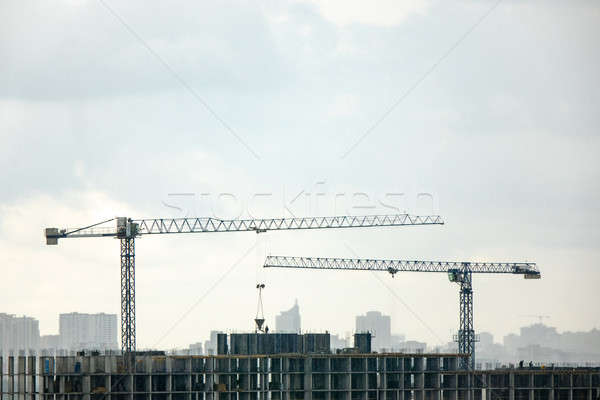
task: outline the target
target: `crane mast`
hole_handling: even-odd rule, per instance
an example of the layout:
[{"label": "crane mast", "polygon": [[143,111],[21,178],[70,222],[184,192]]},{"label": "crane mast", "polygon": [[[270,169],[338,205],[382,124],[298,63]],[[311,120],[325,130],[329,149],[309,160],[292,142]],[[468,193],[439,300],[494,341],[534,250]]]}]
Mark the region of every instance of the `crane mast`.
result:
[{"label": "crane mast", "polygon": [[330,258],[310,257],[267,256],[263,267],[343,270],[364,270],[389,272],[392,276],[399,272],[428,272],[447,273],[450,281],[459,284],[460,288],[459,301],[460,306],[459,329],[454,339],[458,344],[459,353],[470,355],[469,359],[464,359],[462,367],[466,369],[474,369],[475,363],[475,342],[478,340],[474,330],[473,315],[473,300],[472,273],[513,274],[523,275],[525,279],[539,279],[541,275],[535,263],[468,262],[430,261],[379,259]]},{"label": "crane mast", "polygon": [[445,222],[437,215],[416,216],[407,214],[394,214],[390,215],[343,216],[323,217],[252,219],[235,219],[227,220],[209,217],[141,219],[135,220],[125,217],[117,217],[80,228],[71,229],[45,228],[46,245],[57,245],[60,238],[95,238],[110,237],[120,239],[121,283],[121,345],[123,353],[131,353],[136,351],[135,285],[135,238],[145,235],[188,233],[245,232],[249,231],[259,233],[270,231],[339,228],[387,227],[398,226],[423,225],[441,225]]}]

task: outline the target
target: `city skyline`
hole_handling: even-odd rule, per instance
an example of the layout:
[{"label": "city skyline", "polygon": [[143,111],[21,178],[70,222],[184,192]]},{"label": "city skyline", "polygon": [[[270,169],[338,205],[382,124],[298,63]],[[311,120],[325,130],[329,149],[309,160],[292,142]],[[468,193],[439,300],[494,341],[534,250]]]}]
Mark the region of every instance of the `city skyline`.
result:
[{"label": "city skyline", "polygon": [[[543,323],[541,317],[538,322],[520,327],[519,331],[502,336],[500,341],[498,336],[486,331],[476,332],[482,338],[476,345],[479,365],[493,367],[500,364],[515,363],[517,359],[525,359],[539,363],[575,363],[600,362],[600,351],[594,352],[589,349],[600,348],[600,330],[594,328],[589,331],[574,332],[570,331],[558,332],[556,328]],[[341,333],[333,329],[323,329],[320,333],[330,332],[332,350],[344,348],[351,345],[353,333],[372,332],[372,351],[400,351],[404,352],[427,351],[435,351],[456,352],[457,343],[449,342],[444,345],[438,345],[424,342],[418,338],[406,338],[401,332],[391,331],[387,335],[387,326],[391,326],[389,317],[378,311],[371,310],[355,317],[355,331]],[[18,332],[32,329],[36,331],[27,340],[22,333],[19,337],[19,343],[30,343],[29,350],[72,352],[82,350],[116,350],[118,346],[116,324],[112,326],[112,345],[105,346],[73,344],[90,342],[87,331],[79,331],[75,336],[80,337],[79,341],[69,339],[71,345],[65,346],[65,338],[60,335],[45,334],[39,331],[37,319],[31,316],[17,316],[0,312],[0,333],[7,332],[5,321],[10,317],[22,325]],[[189,355],[205,355],[216,354],[218,333],[234,332],[226,329],[212,331],[207,341],[199,336],[197,341],[182,347],[166,347],[172,354]],[[102,313],[91,314],[73,312],[59,314],[62,318],[79,319],[84,325],[88,323],[82,319],[88,317],[108,317],[116,319],[117,315]],[[13,353],[27,349],[7,348],[6,343],[16,343],[10,335],[2,334],[5,345],[1,346],[6,355],[10,349]],[[300,311],[296,299],[291,309],[285,310],[281,313]],[[386,340],[377,339],[383,327]],[[55,344],[51,346],[43,346],[44,341]],[[295,333],[309,333],[301,330]]]},{"label": "city skyline", "polygon": [[[551,324],[544,323],[540,320],[523,325],[516,330],[505,334],[499,334],[486,330],[476,330],[477,334],[481,333],[490,334],[495,338],[504,338],[519,335],[526,327],[544,326],[559,334],[568,334],[580,332],[594,332],[600,330],[600,328],[594,326],[586,330],[561,329]],[[356,315],[351,325],[355,328],[349,329],[325,327],[317,329],[312,329],[300,330],[297,332],[323,332],[327,331],[340,336],[340,338],[350,338],[351,334],[361,332],[366,330],[357,328],[357,319],[368,314],[378,314],[383,316],[380,311],[370,310],[361,315]],[[37,328],[40,338],[47,336],[60,336],[60,328],[55,331],[47,331],[39,328],[39,320],[34,315],[20,315],[0,312],[0,317],[5,316],[2,318],[11,317],[28,321],[33,321]],[[72,311],[67,313],[57,313],[57,326],[60,327],[60,316],[72,314],[87,315],[101,315],[114,316],[117,320],[120,315],[103,312],[85,313]],[[402,342],[404,340],[420,341],[420,338],[416,337],[406,338],[403,332],[390,329],[390,333],[389,340],[397,340],[400,336]],[[226,327],[211,331],[216,340],[216,332],[242,332],[245,330]],[[283,310],[279,315],[288,311],[293,310],[298,306],[296,298],[294,305],[291,309]],[[430,344],[433,348],[446,346],[446,343]],[[115,340],[120,333],[118,329],[115,329]],[[531,316],[530,319],[538,319],[540,316]],[[275,326],[275,318],[272,322],[267,319],[267,325],[270,321]],[[377,330],[373,329],[368,331],[375,334]],[[178,346],[167,346],[164,348],[175,348]],[[205,339],[199,337],[199,344]],[[372,342],[377,343],[375,335]],[[189,343],[194,345],[194,342]],[[249,329],[248,332],[253,329]]]}]

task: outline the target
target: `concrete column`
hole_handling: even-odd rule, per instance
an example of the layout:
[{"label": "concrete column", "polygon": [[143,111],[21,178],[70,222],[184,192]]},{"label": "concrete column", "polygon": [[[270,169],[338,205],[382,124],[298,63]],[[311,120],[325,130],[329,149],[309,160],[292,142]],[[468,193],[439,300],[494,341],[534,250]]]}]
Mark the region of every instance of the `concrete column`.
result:
[{"label": "concrete column", "polygon": [[331,371],[332,367],[331,366],[331,358],[326,358],[326,368],[328,372],[325,379],[326,379],[326,387],[328,390],[326,394],[326,400],[331,400],[331,390],[332,386]]},{"label": "concrete column", "polygon": [[569,374],[569,385],[568,400],[573,400],[573,373]]},{"label": "concrete column", "polygon": [[[191,357],[186,360],[186,368],[185,366],[186,374],[186,390],[188,391],[192,391],[192,361]],[[192,398],[193,396],[189,394],[187,394],[188,399]]]},{"label": "concrete column", "polygon": [[149,400],[151,400],[152,384],[152,357],[150,356],[145,356],[143,361],[144,365],[144,369],[146,373],[147,374],[145,392],[150,393],[148,399]]},{"label": "concrete column", "polygon": [[466,376],[467,383],[466,400],[474,400],[473,398],[473,394],[472,383],[473,385],[472,378],[472,374],[468,372]]},{"label": "concrete column", "polygon": [[26,356],[19,356],[18,359],[18,366],[17,364],[18,372],[17,380],[18,386],[18,400],[25,400],[26,398],[27,387],[26,382]]},{"label": "concrete column", "polygon": [[[380,397],[378,394],[379,400],[387,400],[387,371],[386,358],[382,357],[377,359],[378,378],[379,382],[378,381],[378,386],[381,390],[382,395]],[[380,390],[377,391],[380,393]]]},{"label": "concrete column", "polygon": [[37,380],[36,371],[36,356],[28,356],[26,359],[27,363],[26,370],[26,394],[27,392],[26,398],[30,400],[35,400],[36,384]]},{"label": "concrete column", "polygon": [[263,400],[264,386],[265,378],[264,380],[263,371],[263,359],[261,358],[257,360],[258,365],[257,367],[258,369],[257,374],[258,372],[257,379],[257,384],[259,388],[259,391],[257,395],[257,400]]},{"label": "concrete column", "polygon": [[212,400],[214,398],[214,394],[212,393],[213,389],[214,381],[214,358],[210,358],[206,360],[206,364],[205,383],[206,391],[209,392],[206,397]]},{"label": "concrete column", "polygon": [[[112,396],[111,391],[112,393],[112,380],[110,372],[106,377],[106,387],[107,391],[104,398],[110,400]],[[104,371],[108,371],[110,370],[106,370]]]},{"label": "concrete column", "polygon": [[170,357],[166,357],[165,364],[167,374],[166,375],[166,388],[167,392],[166,399],[168,400],[172,400],[172,391],[174,387],[173,382],[173,377],[172,375],[173,371],[172,364],[172,360]]},{"label": "concrete column", "polygon": [[514,400],[515,398],[515,379],[514,372],[509,372],[509,400]]},{"label": "concrete column", "polygon": [[[127,380],[129,383],[128,389],[129,389],[129,395],[130,400],[134,400],[134,396],[133,392],[135,391],[135,385],[134,387],[135,382],[134,381],[134,376],[132,371],[128,377],[127,375]],[[86,400],[90,400],[88,399],[83,399]]]},{"label": "concrete column", "polygon": [[88,375],[84,376],[82,376],[82,384],[83,400],[90,400],[91,386],[91,377]]},{"label": "concrete column", "polygon": [[346,378],[346,385],[345,390],[346,390],[345,394],[346,400],[351,400],[351,357],[347,357],[345,360],[346,368],[345,367],[346,373],[345,372]]},{"label": "concrete column", "polygon": [[400,371],[398,374],[399,384],[399,389],[394,389],[398,395],[398,399],[403,400],[406,398],[404,390],[405,388],[405,381],[407,374],[410,379],[410,357],[403,356],[400,360],[396,360],[401,364],[396,366],[396,369]]},{"label": "concrete column", "polygon": [[529,388],[530,388],[528,392],[529,392],[529,400],[534,400],[535,397],[534,392],[534,375],[531,371],[529,374]]},{"label": "concrete column", "polygon": [[[59,379],[59,393],[64,394],[66,391],[66,376],[62,375],[62,376],[56,378]],[[66,397],[65,395],[64,397]]]},{"label": "concrete column", "polygon": [[304,360],[304,400],[312,400],[312,358],[307,356]]}]

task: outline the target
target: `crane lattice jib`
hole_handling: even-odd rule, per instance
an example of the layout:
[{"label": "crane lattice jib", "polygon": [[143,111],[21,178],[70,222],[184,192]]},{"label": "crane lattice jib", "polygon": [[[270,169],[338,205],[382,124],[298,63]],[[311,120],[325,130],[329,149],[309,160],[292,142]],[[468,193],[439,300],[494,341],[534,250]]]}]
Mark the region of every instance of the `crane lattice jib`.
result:
[{"label": "crane lattice jib", "polygon": [[[227,220],[209,217],[199,218],[168,218],[131,220],[131,222],[138,225],[135,236],[153,234],[193,233],[250,231],[261,232],[277,230],[290,230],[336,228],[374,227],[420,225],[444,225],[443,219],[437,215],[420,216],[405,214],[394,214],[390,215],[343,216],[325,217],[287,218],[253,219],[237,219]],[[55,238],[112,237],[118,237],[118,232],[116,226],[97,226],[115,220],[111,219],[85,228],[67,229],[60,229],[52,228],[46,231],[46,238]]]},{"label": "crane lattice jib", "polygon": [[306,257],[275,256],[267,256],[264,267],[293,268],[346,270],[363,270],[386,271],[392,274],[399,272],[448,272],[459,269],[467,263],[472,273],[499,273],[520,274],[539,275],[539,271],[535,263],[524,262],[520,263],[485,262],[460,262],[401,260],[370,259],[330,258]]}]

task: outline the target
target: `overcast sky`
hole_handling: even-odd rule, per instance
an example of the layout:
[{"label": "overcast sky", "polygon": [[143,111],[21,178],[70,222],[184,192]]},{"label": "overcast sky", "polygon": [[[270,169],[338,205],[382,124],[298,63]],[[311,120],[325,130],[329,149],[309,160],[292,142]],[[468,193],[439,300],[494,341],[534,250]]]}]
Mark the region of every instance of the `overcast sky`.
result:
[{"label": "overcast sky", "polygon": [[392,316],[393,331],[433,345],[447,342],[458,327],[458,287],[443,274],[399,273],[394,279],[383,273],[260,269],[265,254],[472,261],[537,261],[543,279],[534,281],[508,275],[474,276],[476,330],[494,332],[496,339],[538,319],[524,315],[548,315],[559,331],[600,328],[599,212],[600,6],[596,1],[408,1],[122,2],[114,0],[13,1],[0,1],[0,264],[4,268],[1,311],[38,317],[42,334],[57,333],[59,312],[119,312],[119,243],[113,239],[67,239],[52,247],[45,246],[42,231],[46,227],[77,227],[117,216],[142,217],[213,216],[226,218],[410,212],[443,215],[446,226],[292,232],[207,234],[145,237],[137,240],[137,347],[181,347],[205,339],[210,330],[251,330],[256,310],[256,281],[265,282],[264,305],[268,325],[274,326],[274,316],[298,299],[306,331],[352,332],[355,315],[376,309]]}]

